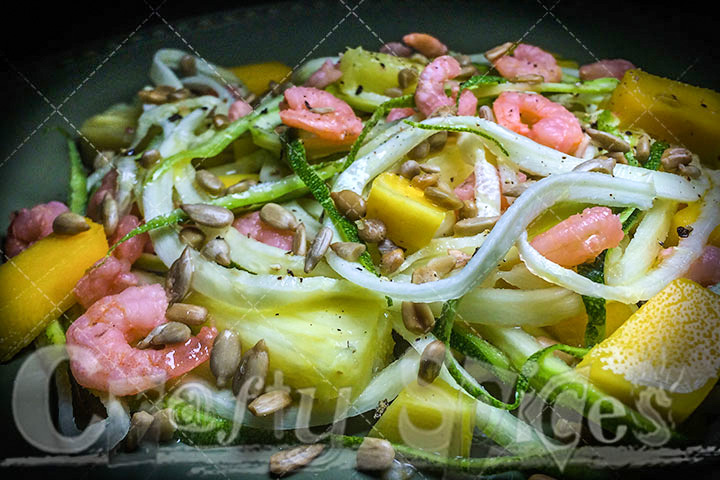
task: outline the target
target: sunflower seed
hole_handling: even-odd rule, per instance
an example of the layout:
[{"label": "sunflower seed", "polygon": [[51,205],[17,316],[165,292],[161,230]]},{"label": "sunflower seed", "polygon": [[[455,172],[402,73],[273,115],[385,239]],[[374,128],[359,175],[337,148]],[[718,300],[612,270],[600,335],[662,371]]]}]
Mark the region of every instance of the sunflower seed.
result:
[{"label": "sunflower seed", "polygon": [[272,455],[270,459],[269,468],[272,474],[280,477],[299,469],[307,465],[324,451],[324,444],[313,444],[311,445],[303,445],[289,450],[281,451]]},{"label": "sunflower seed", "polygon": [[398,73],[398,82],[400,89],[404,90],[410,86],[417,81],[419,75],[416,69],[412,68],[402,68]]},{"label": "sunflower seed", "polygon": [[169,321],[176,322],[180,322],[190,326],[198,326],[202,324],[207,320],[208,314],[207,308],[197,305],[182,303],[175,303],[170,305],[166,312],[166,317]]},{"label": "sunflower seed", "polygon": [[585,132],[602,147],[609,151],[620,152],[624,153],[630,151],[631,146],[628,142],[621,138],[604,131],[591,128],[587,128]]},{"label": "sunflower seed", "polygon": [[82,215],[71,212],[64,212],[55,218],[52,225],[53,232],[60,235],[74,235],[89,230],[90,226]]},{"label": "sunflower seed", "polygon": [[180,231],[179,236],[180,240],[185,244],[195,249],[199,249],[205,241],[205,236],[202,231],[195,227],[185,227]]},{"label": "sunflower seed", "polygon": [[293,237],[293,241],[292,250],[293,254],[302,256],[306,255],[307,251],[307,238],[306,229],[303,223],[299,223],[295,230]]},{"label": "sunflower seed", "polygon": [[438,183],[438,185],[425,188],[424,191],[424,196],[433,203],[443,208],[450,210],[455,210],[463,207],[463,201],[459,199],[455,193],[446,184]]},{"label": "sunflower seed", "polygon": [[187,54],[182,56],[179,62],[179,71],[182,76],[193,76],[197,74],[196,60],[194,56]]},{"label": "sunflower seed", "polygon": [[166,103],[168,100],[168,93],[155,89],[148,89],[146,90],[140,90],[137,94],[142,103],[149,104],[153,104],[158,105]]},{"label": "sunflower seed", "polygon": [[340,257],[348,261],[354,262],[366,251],[366,247],[364,244],[355,242],[335,242],[330,245],[333,251]]},{"label": "sunflower seed", "polygon": [[391,87],[384,90],[384,95],[391,98],[396,98],[402,96],[403,92],[401,88],[395,87]]},{"label": "sunflower seed", "polygon": [[228,127],[232,123],[228,116],[223,114],[215,114],[212,119],[213,126],[218,130],[222,130]]},{"label": "sunflower seed", "polygon": [[212,205],[197,203],[199,204],[185,204],[181,205],[181,209],[188,215],[191,220],[200,225],[213,228],[223,228],[232,224],[234,220],[234,214],[228,209],[223,207]]},{"label": "sunflower seed", "polygon": [[232,261],[230,254],[230,245],[222,238],[218,237],[208,242],[203,248],[201,252],[205,257],[216,262],[220,265],[227,267],[231,265]]},{"label": "sunflower seed", "polygon": [[222,388],[233,377],[241,359],[241,343],[238,334],[230,329],[225,329],[215,338],[210,356],[210,367],[211,371],[215,377],[217,386]]},{"label": "sunflower seed", "polygon": [[186,324],[178,322],[167,322],[156,327],[142,340],[137,344],[137,348],[141,349],[148,348],[152,346],[162,346],[186,342],[190,338],[191,334],[190,328]]},{"label": "sunflower seed", "polygon": [[140,161],[143,167],[149,168],[156,164],[162,157],[160,153],[157,149],[149,149],[144,152],[141,157]]},{"label": "sunflower seed", "polygon": [[382,471],[388,469],[392,464],[395,457],[395,452],[390,442],[384,439],[369,437],[365,437],[357,451],[356,457],[357,469],[363,471]]},{"label": "sunflower seed", "polygon": [[352,221],[360,220],[359,219],[366,215],[366,202],[362,196],[350,190],[341,190],[343,191],[332,192],[331,197],[340,213]]},{"label": "sunflower seed", "polygon": [[506,55],[513,46],[513,42],[506,42],[489,50],[485,52],[485,56],[491,63],[495,63],[496,60],[505,55]]},{"label": "sunflower seed", "polygon": [[267,392],[254,399],[248,406],[248,410],[255,416],[265,416],[284,409],[292,403],[292,399],[289,394],[289,393],[284,390],[272,390],[274,391]]},{"label": "sunflower seed", "polygon": [[680,165],[688,165],[692,160],[692,153],[687,149],[679,147],[672,147],[674,148],[669,148],[664,151],[661,156],[661,163],[665,170],[670,171],[676,171]]},{"label": "sunflower seed", "polygon": [[263,391],[265,387],[265,380],[268,372],[269,364],[269,353],[264,339],[261,339],[249,350],[244,354],[233,376],[232,387],[233,393],[237,396],[247,381],[254,382],[247,388],[247,400],[253,400],[259,396]]},{"label": "sunflower seed", "polygon": [[611,158],[596,157],[592,159],[584,161],[573,168],[572,171],[583,172],[597,172],[609,174],[612,174],[616,164],[615,160]]},{"label": "sunflower seed", "polygon": [[386,238],[387,229],[384,223],[380,219],[363,219],[358,226],[358,235],[361,240],[367,243],[378,243]]},{"label": "sunflower seed", "polygon": [[258,181],[254,179],[244,179],[228,187],[225,193],[228,195],[240,193],[247,191],[249,188],[258,184]]},{"label": "sunflower seed", "polygon": [[421,355],[418,370],[418,385],[425,386],[430,384],[436,379],[439,374],[445,358],[446,350],[445,344],[439,340],[434,340],[425,347]]},{"label": "sunflower seed", "polygon": [[186,247],[183,251],[180,257],[173,262],[168,271],[165,282],[165,290],[169,298],[169,302],[172,304],[180,301],[186,296],[189,291],[194,269],[190,253],[190,247]]},{"label": "sunflower seed", "polygon": [[428,141],[423,141],[413,148],[409,152],[408,150],[407,156],[409,159],[418,160],[424,159],[430,152],[430,145]]},{"label": "sunflower seed", "polygon": [[639,139],[635,147],[635,157],[639,162],[643,163],[649,158],[650,150],[650,137],[644,133]]},{"label": "sunflower seed", "polygon": [[403,250],[399,248],[394,249],[382,254],[381,260],[380,264],[381,272],[385,274],[389,274],[394,272],[401,266],[405,259]]},{"label": "sunflower seed", "polygon": [[468,218],[457,222],[454,226],[454,234],[461,236],[468,236],[477,234],[493,227],[499,219],[499,216],[495,216],[491,217],[478,217]]},{"label": "sunflower seed", "polygon": [[222,181],[216,175],[211,172],[207,170],[197,170],[195,180],[202,189],[209,193],[213,195],[218,195],[225,191],[225,187]]},{"label": "sunflower seed", "polygon": [[153,414],[153,421],[146,434],[146,438],[153,441],[160,442],[167,442],[171,440],[177,428],[174,418],[174,412],[170,407],[162,410],[158,411]]},{"label": "sunflower seed", "polygon": [[260,209],[260,218],[266,223],[274,228],[282,230],[290,230],[296,228],[298,222],[295,216],[287,209],[275,203],[267,203]]},{"label": "sunflower seed", "polygon": [[418,162],[414,160],[409,160],[401,164],[397,172],[402,176],[408,179],[411,179],[416,176],[420,174],[421,172],[420,166]]},{"label": "sunflower seed", "polygon": [[700,169],[692,165],[684,165],[680,164],[678,167],[678,173],[689,178],[696,179],[700,177],[701,173]]},{"label": "sunflower seed", "polygon": [[408,330],[415,334],[425,334],[431,330],[435,323],[435,319],[429,305],[424,303],[402,302],[401,310],[403,323]]},{"label": "sunflower seed", "polygon": [[411,185],[424,191],[427,188],[438,184],[440,178],[439,174],[433,173],[421,173],[421,174],[414,176],[411,181]]},{"label": "sunflower seed", "polygon": [[168,94],[168,101],[173,102],[183,100],[191,96],[191,91],[187,88],[180,88]]},{"label": "sunflower seed", "polygon": [[318,233],[313,241],[311,246],[305,258],[304,271],[305,273],[309,273],[320,261],[327,251],[332,240],[333,236],[332,230],[327,227],[323,227]]},{"label": "sunflower seed", "polygon": [[154,416],[145,411],[138,411],[132,415],[129,429],[125,439],[125,449],[129,452],[135,451],[146,434],[154,420]]},{"label": "sunflower seed", "polygon": [[[424,163],[419,165],[419,169],[420,168],[422,172],[433,174],[438,174],[441,172],[441,168],[435,165],[433,165],[426,163]],[[443,133],[448,133],[446,132],[440,132]]]},{"label": "sunflower seed", "polygon": [[388,238],[385,239],[378,243],[378,248],[379,252],[383,255],[398,248],[398,246]]},{"label": "sunflower seed", "polygon": [[491,107],[487,105],[484,105],[479,108],[478,112],[478,116],[483,119],[488,121],[495,122],[495,117],[493,111]]},{"label": "sunflower seed", "polygon": [[112,236],[117,228],[119,221],[119,216],[118,205],[115,199],[109,193],[104,196],[102,203],[102,223],[107,236]]}]

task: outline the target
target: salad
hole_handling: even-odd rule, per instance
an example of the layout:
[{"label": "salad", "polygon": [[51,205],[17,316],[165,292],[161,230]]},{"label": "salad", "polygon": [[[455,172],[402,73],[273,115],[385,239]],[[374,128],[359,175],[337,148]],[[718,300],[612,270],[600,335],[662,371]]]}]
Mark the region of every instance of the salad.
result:
[{"label": "salad", "polygon": [[[350,47],[337,57],[313,59],[294,71],[276,62],[225,68],[174,48],[156,51],[149,72],[151,83],[132,98],[86,120],[77,136],[67,134],[70,198],[24,208],[14,214],[4,242],[5,263],[0,266],[0,356],[3,362],[27,353],[16,382],[13,407],[17,425],[29,443],[53,453],[142,449],[153,443],[181,442],[198,448],[245,444],[269,444],[268,474],[280,476],[319,465],[336,450],[353,449],[356,469],[394,479],[435,471],[474,475],[518,471],[528,476],[578,477],[589,469],[623,466],[605,447],[612,445],[650,465],[663,448],[684,448],[696,441],[684,426],[695,410],[708,407],[720,370],[720,176],[718,168],[720,94],[653,75],[620,58],[581,65],[534,45],[508,42],[477,54],[455,52],[431,34],[411,33],[375,51]],[[52,375],[60,406],[53,443],[46,441],[32,398]],[[88,423],[90,409],[101,417]]]}]

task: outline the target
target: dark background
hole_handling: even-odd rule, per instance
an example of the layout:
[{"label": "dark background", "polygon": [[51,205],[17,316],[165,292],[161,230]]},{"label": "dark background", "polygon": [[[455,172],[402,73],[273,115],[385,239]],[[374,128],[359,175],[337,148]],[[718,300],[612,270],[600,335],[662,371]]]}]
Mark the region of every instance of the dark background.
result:
[{"label": "dark background", "polygon": [[[151,13],[151,8],[155,8],[170,23],[183,18],[254,5],[280,3],[276,1],[247,0],[238,2],[212,0],[178,1],[139,0],[82,2],[36,2],[22,0],[3,3],[2,14],[4,26],[0,32],[0,49],[1,71],[7,71],[9,61],[16,65],[35,64],[48,57],[70,50],[81,49],[95,41],[128,34]],[[601,0],[593,1],[543,0],[523,0],[487,2],[475,0],[462,2],[470,9],[479,7],[520,12],[543,5],[549,8],[581,39],[585,31],[606,30],[608,42],[619,43],[632,32],[633,40],[641,38],[647,41],[649,47],[656,41],[670,55],[691,57],[700,53],[707,57],[708,63],[694,66],[694,70],[702,70],[707,80],[702,82],[707,87],[720,87],[718,42],[717,5],[706,1],[691,0],[668,2]],[[428,20],[424,14],[422,1],[395,0],[391,3],[401,6],[398,11],[405,16],[418,16]],[[153,15],[142,28],[147,29],[164,23]],[[353,6],[357,0],[345,0],[346,4]]]}]

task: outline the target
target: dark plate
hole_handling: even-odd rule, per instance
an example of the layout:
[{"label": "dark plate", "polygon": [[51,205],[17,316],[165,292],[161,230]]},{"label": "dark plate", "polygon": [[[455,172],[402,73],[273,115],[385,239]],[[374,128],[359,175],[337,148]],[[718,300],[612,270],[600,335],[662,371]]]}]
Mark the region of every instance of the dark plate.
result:
[{"label": "dark plate", "polygon": [[[95,38],[102,30],[78,14],[76,23],[46,31],[34,29],[32,40],[27,43],[28,55],[23,54],[22,37],[4,45],[4,111],[0,145],[0,231],[5,231],[11,211],[66,196],[68,170],[63,140],[53,126],[75,133],[84,119],[114,103],[128,100],[149,80],[147,74],[154,50],[165,47],[184,48],[223,66],[277,60],[296,66],[313,57],[338,54],[347,46],[361,45],[372,49],[412,31],[429,32],[444,40],[453,50],[470,53],[483,51],[504,41],[520,39],[585,63],[604,58],[625,58],[649,72],[715,89],[720,84],[710,16],[699,2],[682,2],[669,9],[657,3],[608,1],[571,3],[522,0],[511,2],[392,2],[339,0],[306,2],[273,2],[217,12],[217,2],[210,2],[211,13],[184,18],[183,11],[195,14],[203,9],[202,3],[191,6],[161,5],[156,12],[141,2],[110,9],[110,18],[102,18],[102,7],[87,18],[107,22],[115,37],[81,43],[84,35]],[[21,460],[25,457],[44,457],[48,455],[30,446],[15,428],[10,405],[14,376],[24,357],[0,367],[0,409],[3,421],[3,445],[0,473],[15,476],[51,473],[56,477],[164,477],[265,478],[266,451],[225,452],[216,456],[189,449],[182,463],[174,464],[161,454],[101,458],[76,466],[53,466],[54,460]],[[294,478],[356,478],[351,454],[343,454],[317,468],[304,472]],[[40,46],[62,44],[63,40],[49,36],[63,29],[73,49],[42,58]],[[682,471],[699,477],[712,474],[712,467],[685,466]],[[226,461],[240,458],[246,463],[228,465]],[[619,472],[612,472],[610,477],[626,476]]]}]

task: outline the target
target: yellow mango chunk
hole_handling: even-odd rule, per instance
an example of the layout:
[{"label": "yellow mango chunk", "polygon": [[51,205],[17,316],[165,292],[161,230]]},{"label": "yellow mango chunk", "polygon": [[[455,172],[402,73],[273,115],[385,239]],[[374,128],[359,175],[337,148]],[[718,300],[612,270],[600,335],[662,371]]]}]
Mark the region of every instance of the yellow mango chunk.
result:
[{"label": "yellow mango chunk", "polygon": [[[686,207],[677,211],[672,220],[670,230],[667,238],[664,243],[666,247],[669,247],[678,245],[679,239],[677,231],[678,227],[686,227],[692,225],[697,219],[700,213],[700,202],[693,202]],[[711,233],[708,239],[708,244],[718,247],[720,247],[720,225],[717,225]]]},{"label": "yellow mango chunk", "polygon": [[640,308],[608,338],[593,348],[576,367],[579,371],[588,366],[587,373],[591,382],[604,391],[615,396],[630,406],[635,406],[644,392],[652,392],[669,399],[668,405],[657,402],[664,413],[668,413],[674,422],[680,423],[698,406],[717,382],[720,371],[720,354],[717,349],[720,342],[720,296],[688,279],[676,279]]},{"label": "yellow mango chunk", "polygon": [[268,89],[268,85],[271,80],[280,83],[290,80],[291,68],[280,62],[269,62],[250,64],[240,66],[230,67],[229,70],[245,84],[252,93],[259,95],[263,93]]},{"label": "yellow mango chunk", "polygon": [[224,183],[225,187],[229,187],[243,180],[251,179],[255,180],[259,180],[259,175],[252,173],[243,174],[239,173],[233,174],[221,175],[217,177]]},{"label": "yellow mango chunk", "polygon": [[411,185],[409,180],[397,174],[386,172],[376,177],[373,183],[367,201],[367,217],[381,219],[387,227],[387,236],[398,245],[412,250],[416,250],[424,246],[432,239],[444,220],[448,211],[435,205],[425,198],[422,190]]},{"label": "yellow mango chunk", "polygon": [[681,144],[700,156],[705,163],[716,168],[720,163],[720,144],[717,140],[720,135],[720,94],[714,91],[655,76],[637,69],[626,71],[610,100],[610,110],[620,119],[621,127],[641,128],[653,136],[674,144]]},{"label": "yellow mango chunk", "polygon": [[373,427],[369,435],[373,437],[384,438],[393,443],[400,443],[432,453],[450,457],[469,456],[475,422],[475,400],[454,389],[441,379],[436,379],[432,384],[421,387],[415,380],[404,388]]},{"label": "yellow mango chunk", "polygon": [[238,333],[242,342],[242,350],[246,351],[261,339],[265,340],[269,354],[268,384],[273,384],[276,372],[283,374],[283,382],[294,389],[314,388],[316,402],[330,402],[335,408],[335,400],[343,388],[350,387],[352,399],[361,393],[372,377],[373,372],[385,365],[393,347],[393,341],[390,333],[391,325],[384,316],[385,302],[346,295],[329,295],[325,298],[309,301],[294,302],[282,306],[247,304],[240,295],[232,305],[193,292],[186,301],[207,307],[218,330],[231,329]]},{"label": "yellow mango chunk", "polygon": [[[582,347],[585,343],[585,332],[588,318],[586,313],[581,314],[545,328],[556,340],[567,345]],[[628,305],[618,302],[606,301],[606,317],[605,334],[607,338],[618,329],[638,308],[633,305]]]},{"label": "yellow mango chunk", "polygon": [[72,293],[73,288],[89,267],[106,254],[108,246],[103,227],[95,223],[88,221],[91,227],[88,231],[72,236],[61,236],[52,234],[37,242],[29,248],[0,266],[0,361],[7,361],[30,342],[53,320],[57,318],[76,301]]}]

